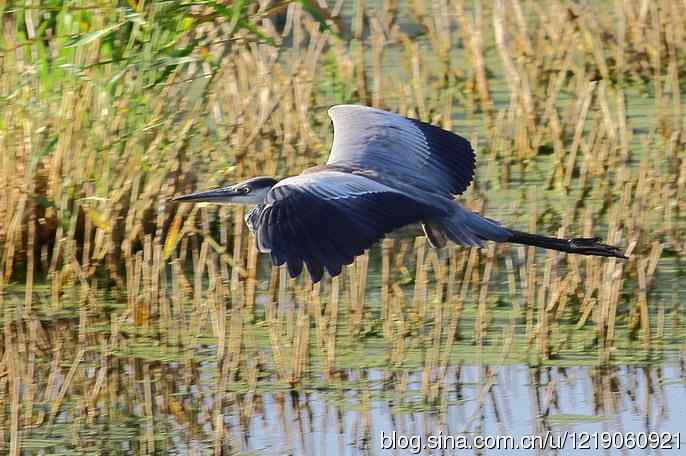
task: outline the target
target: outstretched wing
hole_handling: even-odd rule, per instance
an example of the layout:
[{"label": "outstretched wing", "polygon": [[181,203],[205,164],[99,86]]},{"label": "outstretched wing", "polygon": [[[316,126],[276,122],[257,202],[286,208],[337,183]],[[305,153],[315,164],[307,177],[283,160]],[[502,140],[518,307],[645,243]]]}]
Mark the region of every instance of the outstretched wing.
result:
[{"label": "outstretched wing", "polygon": [[465,191],[472,182],[475,168],[475,155],[467,140],[455,134],[423,122],[374,108],[355,105],[340,105],[330,108],[328,112],[334,124],[334,138],[331,153],[327,164],[370,169],[382,176],[390,176],[402,179],[424,189],[452,194],[459,194]]},{"label": "outstretched wing", "polygon": [[445,215],[443,211],[411,198],[400,192],[362,176],[329,170],[305,174],[283,180],[271,189],[264,204],[252,217],[252,224],[260,250],[270,252],[275,265],[287,264],[290,277],[300,275],[304,263],[307,267],[314,282],[319,282],[325,268],[332,277],[338,275],[343,265],[351,264],[356,256],[361,254],[385,234],[402,226],[434,216]]}]

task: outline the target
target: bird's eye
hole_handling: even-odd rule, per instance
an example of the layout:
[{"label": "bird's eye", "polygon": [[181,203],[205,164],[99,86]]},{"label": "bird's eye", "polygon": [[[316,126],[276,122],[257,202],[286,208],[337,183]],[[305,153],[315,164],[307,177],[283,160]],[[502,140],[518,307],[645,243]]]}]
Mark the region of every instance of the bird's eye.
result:
[{"label": "bird's eye", "polygon": [[246,193],[246,194],[250,192],[252,190],[248,187],[244,187],[240,190],[242,193]]}]

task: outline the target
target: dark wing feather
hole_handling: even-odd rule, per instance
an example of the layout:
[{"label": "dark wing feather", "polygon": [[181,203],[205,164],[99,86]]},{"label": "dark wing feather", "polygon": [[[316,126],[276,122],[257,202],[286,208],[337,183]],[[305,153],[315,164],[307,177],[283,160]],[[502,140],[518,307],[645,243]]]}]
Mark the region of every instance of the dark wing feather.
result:
[{"label": "dark wing feather", "polygon": [[370,107],[353,105],[338,105],[328,110],[334,126],[334,139],[328,165],[371,170],[379,174],[381,178],[385,176],[399,178],[423,189],[451,194],[459,194],[465,191],[472,182],[475,168],[475,155],[468,141],[453,133],[420,121]]},{"label": "dark wing feather", "polygon": [[270,190],[264,205],[260,206],[254,219],[255,232],[262,250],[270,252],[275,265],[287,264],[290,277],[297,277],[305,263],[314,283],[319,282],[325,270],[332,276],[339,275],[343,265],[351,264],[356,256],[361,254],[385,234],[402,226],[428,218],[445,215],[442,210],[415,200],[400,192],[362,176],[327,170],[321,172],[301,175],[283,180]]}]

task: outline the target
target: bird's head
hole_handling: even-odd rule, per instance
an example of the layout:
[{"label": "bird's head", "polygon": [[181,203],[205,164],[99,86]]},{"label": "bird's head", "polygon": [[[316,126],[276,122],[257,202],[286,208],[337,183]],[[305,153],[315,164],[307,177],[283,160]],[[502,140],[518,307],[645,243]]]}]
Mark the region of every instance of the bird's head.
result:
[{"label": "bird's head", "polygon": [[272,177],[261,176],[249,179],[239,183],[216,189],[198,192],[180,196],[174,198],[173,201],[194,203],[207,202],[221,204],[241,204],[250,205],[263,203],[269,190],[278,182]]}]

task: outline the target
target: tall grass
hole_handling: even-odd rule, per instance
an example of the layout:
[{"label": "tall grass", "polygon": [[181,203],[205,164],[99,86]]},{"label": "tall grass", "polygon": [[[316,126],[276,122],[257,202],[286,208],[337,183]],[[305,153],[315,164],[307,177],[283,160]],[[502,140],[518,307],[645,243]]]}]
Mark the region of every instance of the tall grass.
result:
[{"label": "tall grass", "polygon": [[[590,3],[554,2],[544,9],[512,0],[479,3],[419,0],[407,5],[330,2],[328,9],[313,3],[106,3],[90,9],[79,3],[57,2],[51,6],[3,3],[0,93],[0,300],[4,333],[0,347],[0,446],[12,455],[31,444],[51,448],[44,436],[60,435],[64,447],[102,451],[128,445],[147,453],[182,446],[169,437],[182,427],[185,442],[211,439],[215,453],[241,449],[240,434],[262,407],[260,395],[269,389],[299,388],[331,382],[339,395],[348,384],[360,393],[360,408],[368,413],[371,390],[346,370],[380,366],[401,409],[413,370],[419,369],[422,401],[441,408],[458,363],[498,364],[521,360],[534,366],[569,365],[581,355],[583,364],[650,364],[683,347],[683,289],[678,288],[686,246],[686,170],[682,91],[686,45],[686,15],[679,1]],[[262,261],[242,221],[242,208],[192,207],[168,203],[172,195],[264,173],[283,177],[325,161],[332,135],[325,108],[336,102],[360,102],[395,110],[457,131],[473,141],[480,161],[477,181],[461,200],[467,207],[498,217],[510,226],[563,236],[600,234],[632,254],[627,262],[544,252],[505,245],[476,249],[430,250],[422,237],[386,239],[337,278],[313,286],[305,275],[294,280]],[[482,368],[477,404],[491,402],[498,369]],[[532,386],[551,373],[542,367],[532,370]],[[282,411],[295,406],[284,394],[276,401]],[[87,433],[107,430],[110,439],[92,440]],[[604,373],[598,370],[594,386],[602,395]],[[370,426],[368,414],[360,423],[362,436]],[[132,432],[130,443],[115,432]]]}]

